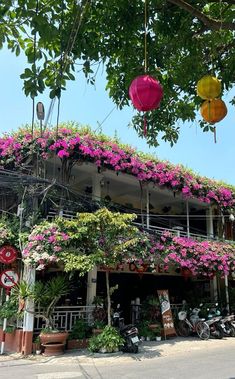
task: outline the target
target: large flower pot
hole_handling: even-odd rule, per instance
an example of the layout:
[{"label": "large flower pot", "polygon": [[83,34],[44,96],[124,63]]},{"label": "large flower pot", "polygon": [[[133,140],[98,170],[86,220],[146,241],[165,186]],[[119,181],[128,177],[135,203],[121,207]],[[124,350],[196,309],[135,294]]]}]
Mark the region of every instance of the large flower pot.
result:
[{"label": "large flower pot", "polygon": [[45,344],[42,344],[42,345],[44,349],[43,355],[48,356],[53,356],[60,355],[64,353],[64,348],[65,344],[61,343],[49,343]]},{"label": "large flower pot", "polygon": [[88,344],[88,339],[76,339],[72,340],[68,340],[67,345],[67,349],[82,349],[87,348]]},{"label": "large flower pot", "polygon": [[59,355],[64,353],[64,349],[66,341],[68,337],[68,332],[53,332],[49,333],[42,333],[39,335],[40,341],[43,347],[44,352],[44,355],[49,356]]},{"label": "large flower pot", "polygon": [[60,343],[64,345],[65,344],[68,337],[68,332],[53,332],[49,333],[42,333],[39,335],[40,341],[42,345],[49,344],[51,344]]}]

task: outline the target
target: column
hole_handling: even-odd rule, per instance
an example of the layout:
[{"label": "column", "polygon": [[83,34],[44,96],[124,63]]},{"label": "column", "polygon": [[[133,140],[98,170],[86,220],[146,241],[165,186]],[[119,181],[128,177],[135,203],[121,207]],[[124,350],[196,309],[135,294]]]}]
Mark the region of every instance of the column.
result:
[{"label": "column", "polygon": [[225,283],[225,288],[226,304],[226,308],[229,314],[230,309],[229,296],[228,280],[228,275],[225,275],[225,279],[224,277]]},{"label": "column", "polygon": [[206,217],[207,225],[207,234],[208,238],[213,238],[214,236],[213,220],[213,216],[212,209],[211,207],[206,211],[207,219]]},{"label": "column", "polygon": [[[23,327],[23,334],[22,349],[22,353],[25,355],[32,353],[33,332],[34,328],[34,303],[32,299],[27,299],[26,301],[24,314]],[[23,280],[26,281],[28,285],[33,286],[35,283],[35,268],[34,268],[30,266],[24,266]]]},{"label": "column", "polygon": [[187,237],[190,237],[190,230],[189,215],[189,204],[187,199],[186,203],[186,207],[187,219]]},{"label": "column", "polygon": [[211,301],[213,302],[217,302],[218,300],[218,288],[217,277],[216,274],[212,280],[210,280],[210,293]]},{"label": "column", "polygon": [[146,190],[146,224],[148,230],[150,226],[149,210],[149,188],[147,183]]},{"label": "column", "polygon": [[[87,293],[86,304],[87,306],[91,305],[96,295],[97,285],[97,267],[95,267],[90,271],[88,272],[87,277]],[[101,197],[101,185],[100,181],[104,178],[101,174],[96,174],[92,176],[92,200],[99,200]]]},{"label": "column", "polygon": [[[206,217],[207,236],[209,239],[213,239],[214,237],[213,217],[213,215],[212,209],[210,206],[206,211]],[[215,275],[213,279],[213,280],[210,281],[210,287],[211,301],[213,302],[217,302],[218,300],[218,287],[217,276]]]}]

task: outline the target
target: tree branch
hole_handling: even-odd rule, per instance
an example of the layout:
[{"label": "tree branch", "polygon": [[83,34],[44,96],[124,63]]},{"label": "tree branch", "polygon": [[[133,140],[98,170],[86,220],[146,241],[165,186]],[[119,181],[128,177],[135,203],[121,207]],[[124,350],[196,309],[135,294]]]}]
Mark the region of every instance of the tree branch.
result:
[{"label": "tree branch", "polygon": [[231,5],[235,5],[235,0],[206,0],[210,3],[220,3],[218,4],[223,3]]},{"label": "tree branch", "polygon": [[201,21],[211,30],[235,30],[235,23],[231,22],[224,22],[221,20],[217,20],[210,18],[206,15],[185,1],[183,0],[166,0],[169,2],[183,9],[189,13],[194,17]]}]

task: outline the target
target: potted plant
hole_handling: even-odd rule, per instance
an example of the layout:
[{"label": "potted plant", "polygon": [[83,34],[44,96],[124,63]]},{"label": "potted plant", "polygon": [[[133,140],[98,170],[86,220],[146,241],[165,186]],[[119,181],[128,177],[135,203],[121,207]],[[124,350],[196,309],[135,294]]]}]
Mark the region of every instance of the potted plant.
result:
[{"label": "potted plant", "polygon": [[88,345],[88,340],[87,338],[90,334],[90,328],[86,321],[83,319],[77,319],[74,325],[73,326],[68,338],[67,347],[69,349],[77,349],[86,348]]},{"label": "potted plant", "polygon": [[148,321],[148,328],[154,330],[159,323],[159,322],[161,319],[161,313],[159,299],[156,297],[152,295],[151,295],[146,298],[146,299],[142,304],[141,314],[143,319]]},{"label": "potted plant", "polygon": [[[23,333],[22,329],[17,329],[17,320],[21,320],[23,316],[23,312],[19,309],[19,305],[18,298],[14,295],[12,290],[12,295],[10,296],[9,301],[5,301],[0,308],[0,340],[4,339],[3,338],[3,333],[5,333],[5,351],[15,351],[19,352],[20,350],[21,342]],[[3,332],[3,320],[7,318],[7,326]]]},{"label": "potted plant", "polygon": [[94,352],[109,353],[116,352],[118,351],[120,347],[124,345],[124,339],[123,339],[115,328],[111,326],[106,326],[100,335],[94,336],[89,340],[89,344],[88,347],[90,351]]},{"label": "potted plant", "polygon": [[33,298],[37,312],[34,316],[38,318],[42,318],[45,323],[45,327],[41,331],[39,336],[41,344],[44,348],[44,355],[55,355],[63,353],[64,346],[68,337],[68,332],[59,330],[55,326],[53,316],[54,309],[56,305],[61,298],[69,293],[70,289],[70,285],[66,276],[57,276],[44,283],[40,281],[35,283],[30,296]]},{"label": "potted plant", "polygon": [[39,336],[38,336],[34,339],[33,344],[33,353],[36,353],[37,355],[41,354],[41,345]]},{"label": "potted plant", "polygon": [[155,328],[153,329],[152,330],[155,336],[156,340],[157,341],[161,341],[161,339],[162,325],[160,323],[156,323],[158,324],[155,324]]},{"label": "potted plant", "polygon": [[95,307],[92,313],[93,321],[92,327],[92,331],[93,335],[95,335],[100,334],[103,330],[106,324],[105,320],[107,319],[107,313],[105,309],[103,307],[104,300],[101,297],[97,296],[95,296],[92,304],[96,306]]}]

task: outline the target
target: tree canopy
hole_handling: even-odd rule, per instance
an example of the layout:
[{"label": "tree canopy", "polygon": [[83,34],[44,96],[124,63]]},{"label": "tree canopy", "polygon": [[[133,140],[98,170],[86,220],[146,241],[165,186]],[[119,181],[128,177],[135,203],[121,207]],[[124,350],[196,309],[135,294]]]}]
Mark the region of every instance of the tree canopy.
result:
[{"label": "tree canopy", "polygon": [[[111,98],[120,108],[129,103],[128,94],[129,85],[134,77],[144,73],[145,9],[143,0],[130,1],[124,0],[79,0],[17,0],[5,0],[0,6],[0,48],[5,45],[18,56],[23,51],[27,58],[29,65],[21,76],[24,81],[24,92],[33,98],[47,87],[51,89],[50,98],[59,97],[68,80],[75,80],[74,72],[82,70],[90,83],[94,85],[96,74],[101,66],[105,65],[107,76],[107,89]],[[222,81],[223,91],[227,91],[233,87],[235,62],[234,54],[235,8],[235,1],[215,0],[146,0],[147,10],[147,72],[159,79],[164,89],[164,97],[159,109],[148,114],[148,129],[147,140],[149,144],[157,145],[160,136],[172,144],[176,142],[180,131],[178,121],[194,121],[201,100],[196,96],[195,85],[202,76],[208,73],[218,76]],[[140,135],[143,135],[143,119],[138,115],[133,118],[133,125]],[[210,130],[211,126],[200,122],[200,126],[206,131]]]}]

